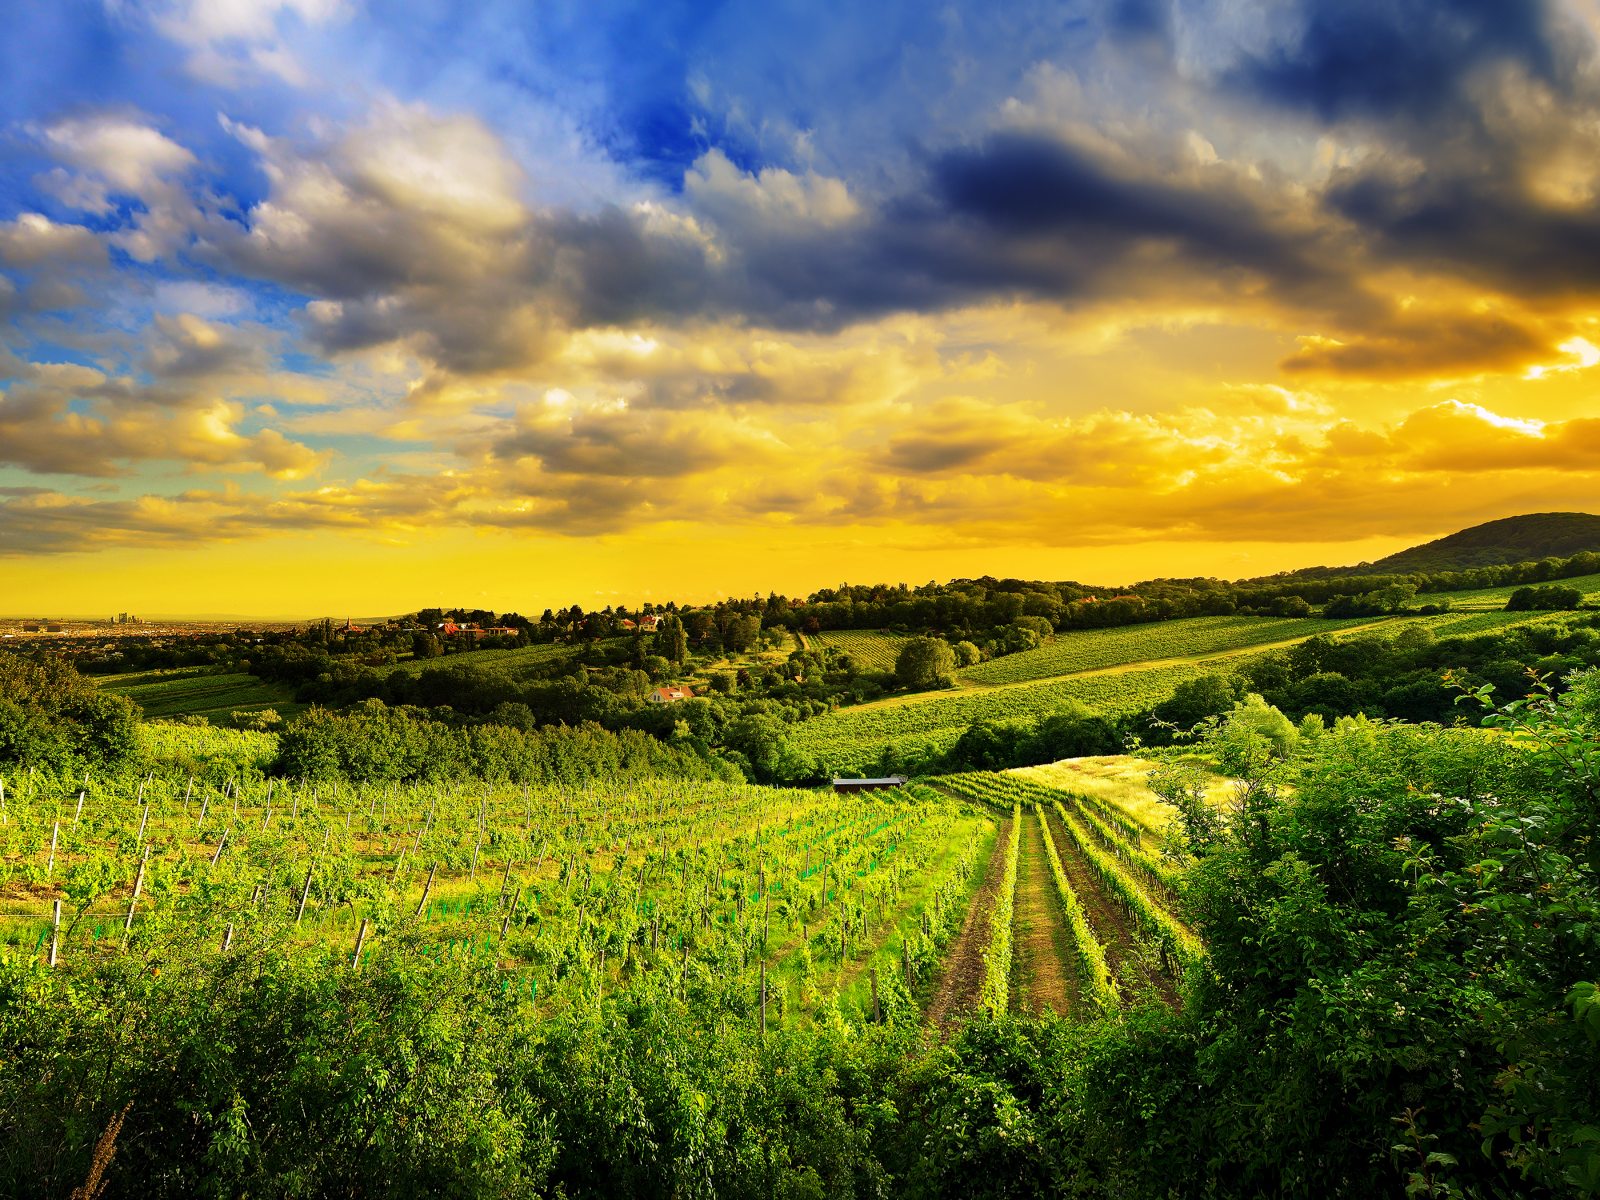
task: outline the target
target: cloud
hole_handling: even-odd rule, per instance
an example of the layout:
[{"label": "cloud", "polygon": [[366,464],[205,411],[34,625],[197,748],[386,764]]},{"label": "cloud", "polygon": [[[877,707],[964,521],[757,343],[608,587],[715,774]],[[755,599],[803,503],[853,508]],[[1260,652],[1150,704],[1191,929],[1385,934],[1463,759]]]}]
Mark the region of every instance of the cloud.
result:
[{"label": "cloud", "polygon": [[35,472],[105,477],[125,473],[132,462],[180,461],[192,469],[255,469],[275,478],[298,479],[320,470],[333,454],[290,441],[271,429],[242,433],[243,407],[231,397],[260,387],[270,378],[265,336],[260,331],[207,322],[191,314],[154,317],[138,374],[116,374],[76,363],[33,363],[21,365],[16,381],[0,392],[0,462]]},{"label": "cloud", "polygon": [[235,489],[186,491],[175,496],[144,495],[132,500],[90,500],[47,491],[0,502],[0,555],[12,556],[80,552],[124,546],[146,549],[187,547],[222,540],[252,539],[288,533],[327,530],[364,534],[375,528],[418,528],[454,503],[456,486],[444,478],[395,477],[274,496]]},{"label": "cloud", "polygon": [[771,435],[736,419],[699,413],[678,415],[667,412],[635,411],[622,399],[585,403],[557,389],[535,404],[521,406],[508,428],[493,436],[488,452],[500,460],[536,459],[547,473],[590,477],[659,478],[700,474],[735,461],[755,469],[779,447]]},{"label": "cloud", "polygon": [[108,113],[59,120],[38,131],[39,140],[50,155],[74,168],[75,174],[59,168],[39,180],[40,185],[70,207],[102,215],[113,210],[112,195],[147,200],[167,192],[172,179],[183,176],[198,164],[194,154],[137,117]]},{"label": "cloud", "polygon": [[[353,52],[346,94],[315,106],[277,84],[228,96],[210,131],[152,105],[45,114],[15,126],[46,160],[26,202],[41,210],[0,221],[0,460],[29,473],[111,478],[155,462],[192,476],[256,474],[259,494],[226,489],[98,504],[33,491],[7,497],[29,545],[407,525],[624,533],[644,522],[710,521],[755,529],[898,525],[1045,544],[1184,535],[1327,538],[1558,488],[1592,494],[1597,434],[1578,397],[1594,354],[1587,316],[1600,280],[1600,94],[1589,37],[1545,5],[1479,0],[1106,5],[1062,35],[1059,16],[1009,6],[983,24],[957,9],[852,16],[849,28],[871,28],[894,50],[869,82],[798,88],[839,77],[858,46],[765,82],[749,63],[780,58],[641,54],[640,67],[671,76],[629,83],[654,104],[570,125],[576,158],[602,144],[613,152],[608,195],[552,204],[552,161],[532,153],[514,114],[470,86],[477,64],[450,63],[437,89],[366,74]],[[365,14],[331,0],[195,4],[187,0],[128,9],[181,47],[190,75],[227,87],[284,82],[318,87],[306,52],[353,44],[328,32],[347,18],[364,30]],[[530,40],[557,28],[575,56],[615,18],[542,14]],[[646,116],[700,123],[649,141]],[[641,17],[649,28],[685,32],[674,12]],[[753,37],[737,12],[705,18]],[[575,61],[571,86],[606,91]],[[474,12],[473,29],[493,30],[497,12]]]},{"label": "cloud", "polygon": [[1254,53],[1247,51],[1223,74],[1222,83],[1289,108],[1310,112],[1328,123],[1350,118],[1434,120],[1458,114],[1477,77],[1506,64],[1548,82],[1560,82],[1572,68],[1573,56],[1558,49],[1561,38],[1575,31],[1543,3],[1497,3],[1490,0],[1319,0],[1285,7],[1299,27],[1294,34]]},{"label": "cloud", "polygon": [[190,51],[186,67],[190,74],[207,83],[232,87],[272,77],[299,88],[312,82],[284,36],[286,25],[295,20],[307,26],[327,25],[346,15],[350,6],[343,0],[228,0],[223,4],[210,0],[154,0],[143,9],[156,30]]},{"label": "cloud", "polygon": [[1550,335],[1535,322],[1497,313],[1457,312],[1417,320],[1399,316],[1383,331],[1347,333],[1348,341],[1315,335],[1302,336],[1298,349],[1279,363],[1289,374],[1327,374],[1347,377],[1394,379],[1495,372],[1520,372],[1536,359],[1550,356]]}]

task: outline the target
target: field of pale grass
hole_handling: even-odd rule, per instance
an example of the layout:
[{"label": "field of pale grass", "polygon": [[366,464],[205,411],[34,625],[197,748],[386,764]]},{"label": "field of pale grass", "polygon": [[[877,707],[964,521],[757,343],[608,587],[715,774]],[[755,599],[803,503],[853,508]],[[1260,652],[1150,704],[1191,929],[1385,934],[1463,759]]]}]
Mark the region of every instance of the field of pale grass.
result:
[{"label": "field of pale grass", "polygon": [[[1117,809],[1159,838],[1164,839],[1169,825],[1176,819],[1177,811],[1150,791],[1146,784],[1148,773],[1159,765],[1154,761],[1127,755],[1067,759],[1046,765],[1016,768],[1008,772],[1044,785],[1094,797]],[[1225,811],[1233,802],[1233,781],[1222,775],[1213,775],[1207,796],[1208,804]]]}]

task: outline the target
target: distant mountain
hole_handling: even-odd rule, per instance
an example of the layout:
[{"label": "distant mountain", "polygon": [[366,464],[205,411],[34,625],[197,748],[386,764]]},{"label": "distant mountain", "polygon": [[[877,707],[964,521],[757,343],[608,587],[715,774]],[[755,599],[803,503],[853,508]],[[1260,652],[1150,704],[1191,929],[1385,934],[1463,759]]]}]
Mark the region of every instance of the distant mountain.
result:
[{"label": "distant mountain", "polygon": [[1521,515],[1484,523],[1386,557],[1375,562],[1337,568],[1315,567],[1292,573],[1299,578],[1333,578],[1370,575],[1428,573],[1459,571],[1554,557],[1567,557],[1583,551],[1600,551],[1600,516],[1582,513],[1541,513]]}]

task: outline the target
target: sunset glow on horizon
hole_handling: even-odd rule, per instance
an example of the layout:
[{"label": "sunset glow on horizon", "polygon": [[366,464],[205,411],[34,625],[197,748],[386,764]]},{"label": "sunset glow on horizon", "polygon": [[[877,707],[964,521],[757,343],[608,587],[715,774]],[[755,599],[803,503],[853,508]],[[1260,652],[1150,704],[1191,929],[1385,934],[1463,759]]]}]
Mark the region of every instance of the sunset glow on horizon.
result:
[{"label": "sunset glow on horizon", "polygon": [[0,44],[6,154],[0,223],[0,614],[376,615],[458,603],[506,610],[676,600],[990,574],[1114,584],[1160,576],[1243,576],[1362,561],[1518,512],[1600,511],[1600,207],[1600,10],[1592,4],[1356,1],[808,6],[402,4],[82,0],[13,14]]}]

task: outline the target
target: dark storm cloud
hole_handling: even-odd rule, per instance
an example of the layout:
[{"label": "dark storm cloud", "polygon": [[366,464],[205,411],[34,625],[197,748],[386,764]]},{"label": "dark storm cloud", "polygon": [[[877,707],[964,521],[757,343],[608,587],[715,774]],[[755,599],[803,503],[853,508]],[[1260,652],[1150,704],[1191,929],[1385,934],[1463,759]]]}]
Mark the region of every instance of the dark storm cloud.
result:
[{"label": "dark storm cloud", "polygon": [[1557,24],[1545,4],[1513,0],[1322,0],[1303,6],[1303,32],[1298,39],[1269,53],[1249,57],[1224,76],[1225,82],[1280,105],[1308,111],[1328,122],[1354,117],[1406,121],[1455,116],[1469,92],[1469,80],[1485,66],[1512,62],[1535,77],[1556,85],[1569,74],[1572,56],[1556,49],[1552,41]]},{"label": "dark storm cloud", "polygon": [[[1434,366],[1474,347],[1472,336],[1393,330],[1397,308],[1367,281],[1391,266],[1485,282],[1521,298],[1590,291],[1600,273],[1600,221],[1579,177],[1566,201],[1551,200],[1550,163],[1600,161],[1600,109],[1582,66],[1592,44],[1551,7],[1480,0],[1357,0],[1278,8],[1255,49],[1233,45],[1199,77],[1183,78],[1185,24],[1247,19],[1224,5],[1175,17],[1163,0],[1116,0],[1100,10],[1104,31],[1170,93],[1151,98],[1153,112],[1185,88],[1202,127],[1208,106],[1248,102],[1270,122],[1321,122],[1360,153],[1319,183],[1274,166],[1269,157],[1196,155],[1180,129],[1106,120],[1089,139],[1047,122],[932,145],[872,194],[851,180],[771,168],[747,171],[717,150],[696,159],[679,198],[654,204],[536,208],[524,201],[522,172],[495,133],[475,119],[392,106],[332,144],[308,149],[230,125],[260,156],[273,190],[230,231],[210,227],[196,257],[315,297],[304,313],[306,341],[324,355],[403,343],[435,368],[419,400],[441,388],[443,378],[523,371],[560,355],[574,330],[652,322],[680,326],[708,320],[824,333],[901,312],[933,312],[995,300],[1028,299],[1068,306],[1101,301],[1265,304],[1339,333],[1351,350],[1303,355],[1307,370],[1392,370],[1401,359]],[[167,369],[215,370],[229,346],[192,346]],[[1505,357],[1538,351],[1541,332],[1497,338]],[[1377,335],[1389,343],[1370,352],[1356,344]]]}]

